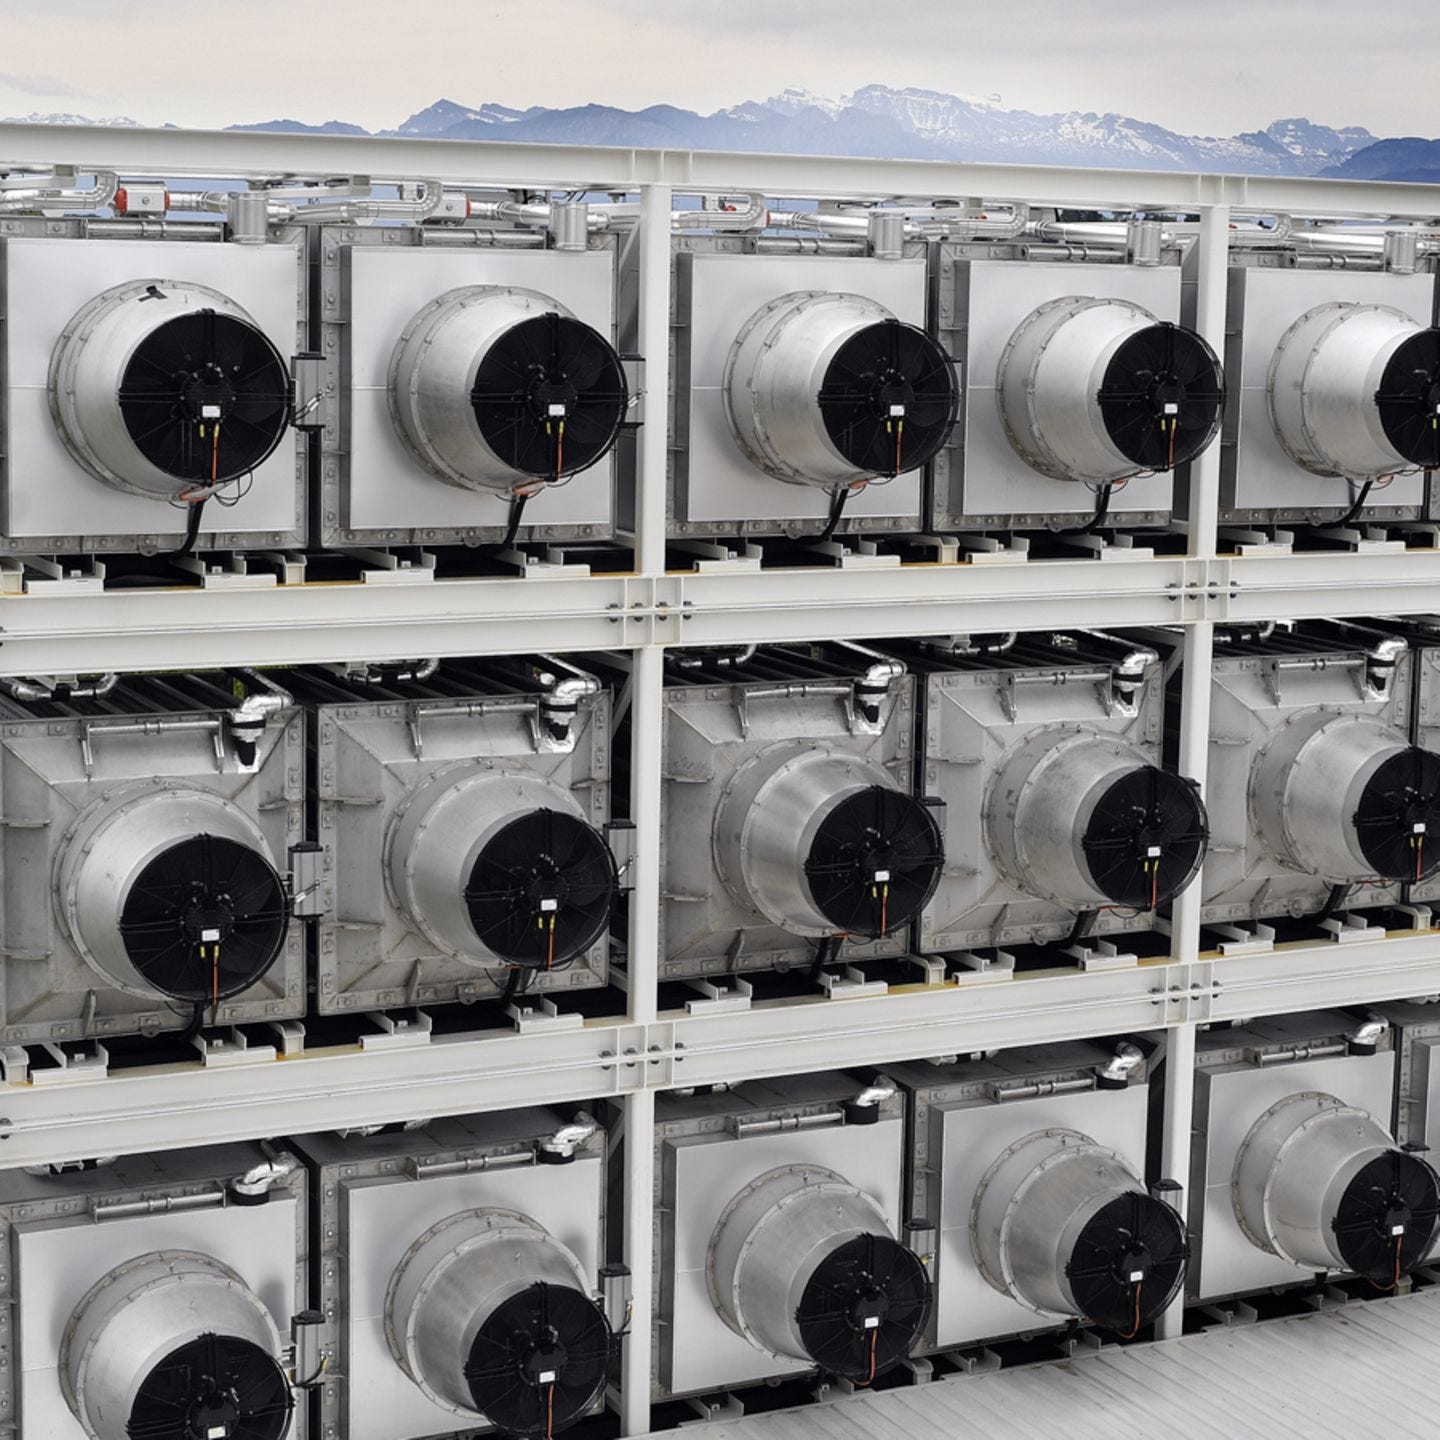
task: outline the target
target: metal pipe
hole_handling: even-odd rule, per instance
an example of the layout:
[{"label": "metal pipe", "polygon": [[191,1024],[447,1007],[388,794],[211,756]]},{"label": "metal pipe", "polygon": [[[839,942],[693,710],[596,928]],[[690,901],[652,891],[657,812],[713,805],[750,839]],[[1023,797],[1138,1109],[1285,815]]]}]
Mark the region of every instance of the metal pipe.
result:
[{"label": "metal pipe", "polygon": [[299,1167],[299,1161],[293,1154],[283,1152],[259,1163],[231,1182],[228,1188],[231,1192],[249,1199],[254,1199],[268,1194],[272,1188],[296,1172]]},{"label": "metal pipe", "polygon": [[22,188],[0,188],[0,213],[33,210],[74,209],[95,210],[110,208],[119,185],[118,176],[110,171],[97,171],[94,175],[95,185],[91,188],[29,186]]}]

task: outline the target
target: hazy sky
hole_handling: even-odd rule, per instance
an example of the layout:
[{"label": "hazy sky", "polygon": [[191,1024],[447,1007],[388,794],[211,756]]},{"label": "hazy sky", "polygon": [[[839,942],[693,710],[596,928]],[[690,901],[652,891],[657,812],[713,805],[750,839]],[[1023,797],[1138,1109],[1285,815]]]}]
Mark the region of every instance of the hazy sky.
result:
[{"label": "hazy sky", "polygon": [[373,128],[391,127],[441,96],[463,103],[560,106],[594,101],[632,108],[664,102],[703,112],[796,85],[834,96],[869,82],[1001,97],[1007,106],[1032,110],[1112,109],[1189,133],[1228,134],[1296,114],[1333,125],[1360,124],[1381,135],[1440,135],[1436,80],[1440,43],[1434,0],[1137,0],[1099,5],[1085,0],[572,0],[189,0],[0,0],[0,113],[73,111],[92,116],[127,114],[145,123],[212,126],[284,116],[314,122],[337,117]]}]

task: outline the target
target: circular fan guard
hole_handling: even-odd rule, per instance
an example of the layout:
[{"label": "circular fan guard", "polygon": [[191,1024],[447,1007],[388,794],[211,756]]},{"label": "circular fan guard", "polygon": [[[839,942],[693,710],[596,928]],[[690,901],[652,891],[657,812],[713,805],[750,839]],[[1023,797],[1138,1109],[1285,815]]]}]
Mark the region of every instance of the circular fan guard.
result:
[{"label": "circular fan guard", "polygon": [[612,1333],[601,1308],[576,1288],[537,1282],[503,1302],[487,1317],[475,1336],[463,1372],[477,1411],[506,1434],[524,1437],[548,1437],[591,1410],[606,1382],[613,1345]]},{"label": "circular fan guard", "polygon": [[1440,1183],[1433,1168],[1419,1157],[1394,1148],[1366,1163],[1347,1185],[1332,1223],[1340,1255],[1348,1269],[1380,1286],[1391,1286],[1424,1260],[1432,1244],[1440,1215]]},{"label": "circular fan guard", "polygon": [[477,367],[470,399],[483,439],[495,455],[522,475],[551,480],[582,471],[604,458],[614,444],[630,402],[625,375],[616,351],[599,333],[581,321],[553,312],[514,324],[490,346]]},{"label": "circular fan guard", "polygon": [[1189,782],[1152,765],[1133,770],[1110,785],[1094,806],[1082,840],[1082,852],[1094,884],[1117,905],[1150,911],[1183,889],[1197,869],[1208,837],[1208,819],[1197,791]]},{"label": "circular fan guard", "polygon": [[904,927],[929,900],[937,885],[943,860],[943,837],[930,809],[917,800],[891,788],[875,784],[850,795],[834,806],[817,829],[803,869],[815,906],[842,932],[876,938]]},{"label": "circular fan guard", "polygon": [[957,416],[960,393],[951,362],[941,346],[921,330],[892,318],[864,326],[841,345],[827,367],[817,399],[829,438],[844,458],[857,468],[879,475],[892,476],[927,464],[945,444]]},{"label": "circular fan guard", "polygon": [[1170,1303],[1183,1278],[1188,1252],[1184,1225],[1172,1207],[1136,1189],[1107,1202],[1086,1222],[1074,1246],[1065,1271],[1072,1295],[1083,1316],[1090,1322],[1131,1338]]},{"label": "circular fan guard", "polygon": [[582,820],[553,809],[536,809],[501,827],[477,856],[463,894],[469,918],[479,941],[509,964],[526,968],[549,969],[569,962],[593,945],[607,925],[618,882],[614,859],[602,835]]},{"label": "circular fan guard", "polygon": [[117,399],[130,439],[149,462],[176,479],[206,484],[233,480],[258,468],[277,448],[291,418],[288,366],[269,339],[245,319],[201,308],[161,323],[137,344],[126,365]]},{"label": "circular fan guard", "polygon": [[269,970],[283,948],[288,925],[288,905],[282,880],[263,854],[229,839],[201,833],[170,845],[144,867],[129,888],[122,905],[119,932],[132,966],[155,990],[170,997],[194,1003],[228,998],[248,988]]},{"label": "circular fan guard", "polygon": [[796,1324],[806,1352],[826,1372],[866,1384],[906,1357],[924,1328],[930,1310],[932,1287],[923,1265],[911,1251],[887,1235],[865,1234],[840,1245],[819,1264],[806,1286],[796,1313]]},{"label": "circular fan guard", "polygon": [[1129,336],[1119,345],[1108,365],[1097,398],[1110,441],[1130,460],[1147,470],[1164,472],[1189,461],[1207,447],[1220,427],[1224,393],[1221,365],[1212,348],[1197,334],[1168,322],[1156,322]]},{"label": "circular fan guard", "polygon": [[1375,399],[1385,436],[1409,464],[1428,469],[1440,468],[1440,329],[1427,328],[1402,341],[1386,364]]},{"label": "circular fan guard", "polygon": [[1361,850],[1376,876],[1416,883],[1440,869],[1440,756],[1415,746],[1382,762],[1363,790],[1353,821]]},{"label": "circular fan guard", "polygon": [[135,1397],[127,1427],[128,1440],[280,1440],[288,1431],[293,1401],[285,1376],[276,1359],[251,1341],[209,1333],[174,1349],[146,1376]]}]

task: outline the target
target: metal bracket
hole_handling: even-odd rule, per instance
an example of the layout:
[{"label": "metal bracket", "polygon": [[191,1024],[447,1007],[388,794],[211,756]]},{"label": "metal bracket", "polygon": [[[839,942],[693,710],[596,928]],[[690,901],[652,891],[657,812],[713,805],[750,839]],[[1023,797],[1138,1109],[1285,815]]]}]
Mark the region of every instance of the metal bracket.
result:
[{"label": "metal bracket", "polygon": [[362,1050],[413,1048],[429,1045],[432,1037],[433,1023],[431,1016],[424,1011],[417,1009],[401,1013],[373,1012],[366,1017],[377,1027],[378,1033],[363,1034],[359,1039]]}]

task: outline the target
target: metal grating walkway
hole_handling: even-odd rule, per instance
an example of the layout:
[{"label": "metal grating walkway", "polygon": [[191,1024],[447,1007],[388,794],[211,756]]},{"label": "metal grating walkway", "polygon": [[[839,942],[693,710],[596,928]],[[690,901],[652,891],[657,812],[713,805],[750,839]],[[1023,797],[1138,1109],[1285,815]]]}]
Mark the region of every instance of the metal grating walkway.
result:
[{"label": "metal grating walkway", "polygon": [[1241,1440],[1303,1434],[1307,1439],[1365,1440],[1369,1437],[1440,1438],[1440,1288],[1295,1318],[1208,1331],[1185,1339],[1129,1348],[1113,1347],[1067,1360],[941,1381],[704,1426],[705,1440],[1118,1440],[1129,1435],[1171,1440],[1210,1437]]}]

